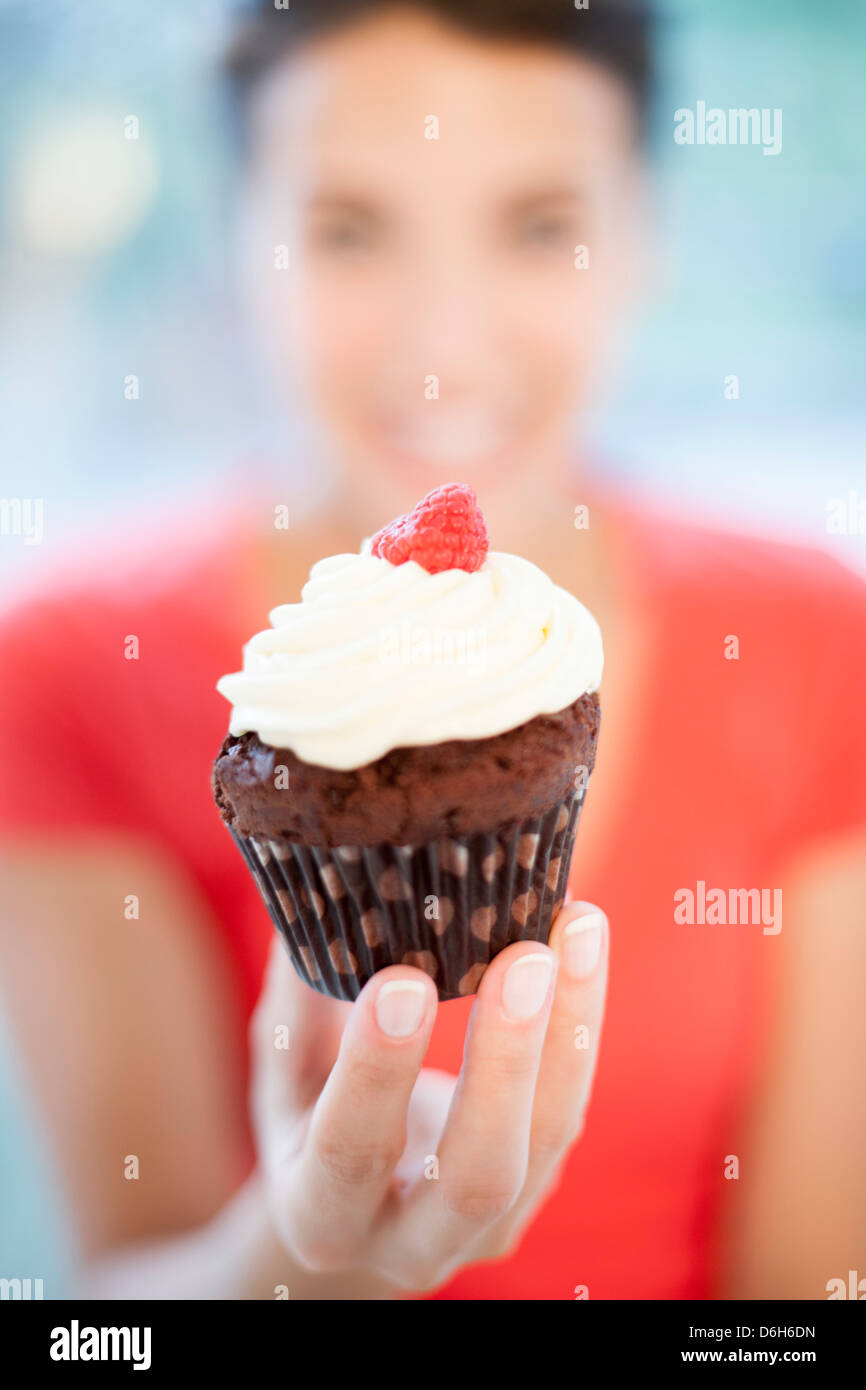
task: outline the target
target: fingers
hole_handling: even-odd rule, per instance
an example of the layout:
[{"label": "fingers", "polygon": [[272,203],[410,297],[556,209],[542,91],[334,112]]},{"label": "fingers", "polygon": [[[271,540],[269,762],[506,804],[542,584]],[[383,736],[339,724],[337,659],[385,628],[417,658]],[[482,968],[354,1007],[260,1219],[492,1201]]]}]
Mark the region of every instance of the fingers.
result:
[{"label": "fingers", "polygon": [[597,1062],[606,994],[609,936],[606,916],[590,903],[574,902],[560,913],[549,941],[561,964],[543,1052],[535,1101],[530,1142],[532,1158],[558,1160],[581,1131]]},{"label": "fingers", "polygon": [[350,1013],[333,1069],[316,1104],[303,1147],[293,1162],[284,1187],[286,1235],[298,1256],[311,1267],[325,1269],[351,1264],[379,1210],[406,1142],[407,1114],[412,1090],[421,1067],[435,1017],[438,994],[429,976],[418,970],[396,965],[380,972],[366,986]]},{"label": "fingers", "polygon": [[[256,1028],[266,1034],[278,1013],[297,1007],[299,1048],[262,1067],[263,1074],[283,1076],[283,1114],[292,1117],[291,1138],[268,1174],[279,1199],[281,1235],[303,1262],[316,1269],[343,1268],[361,1260],[405,1286],[418,1289],[437,1284],[464,1260],[505,1253],[543,1195],[582,1127],[598,1054],[607,974],[607,919],[589,903],[572,903],[557,918],[548,947],[525,941],[500,952],[483,977],[467,1034],[463,1069],[442,1130],[448,1085],[441,1077],[434,1103],[415,1092],[415,1140],[406,1148],[407,1116],[435,1017],[436,991],[426,974],[401,966],[379,972],[353,1006],[334,1004],[296,982],[285,958],[274,959]],[[345,1023],[338,1054],[308,1123],[298,1123],[297,1099],[305,1084],[320,1086]]]},{"label": "fingers", "polygon": [[559,962],[556,987],[541,1059],[531,1121],[529,1162],[526,1181],[519,1199],[485,1244],[486,1255],[502,1254],[513,1245],[517,1233],[525,1225],[582,1130],[598,1056],[606,990],[609,931],[606,916],[590,903],[574,902],[567,905],[554,924],[549,943]]},{"label": "fingers", "polygon": [[470,1021],[461,1075],[438,1151],[437,1175],[419,1181],[398,1215],[383,1224],[379,1246],[384,1272],[410,1286],[425,1287],[440,1280],[486,1227],[496,1220],[519,1197],[526,1175],[534,1091],[553,994],[557,958],[544,946],[524,941],[499,953],[484,975]]}]

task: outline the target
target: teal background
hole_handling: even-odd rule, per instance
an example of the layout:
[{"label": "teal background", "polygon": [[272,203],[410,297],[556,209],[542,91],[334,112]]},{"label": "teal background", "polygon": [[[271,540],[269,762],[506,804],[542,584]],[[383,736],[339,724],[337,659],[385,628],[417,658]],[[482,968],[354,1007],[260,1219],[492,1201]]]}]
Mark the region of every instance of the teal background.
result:
[{"label": "teal background", "polygon": [[66,1220],[61,1197],[61,1174],[48,1157],[48,1147],[38,1116],[30,1105],[14,1042],[0,1014],[0,1278],[41,1280],[44,1300],[68,1297],[73,1256],[70,1223]]}]

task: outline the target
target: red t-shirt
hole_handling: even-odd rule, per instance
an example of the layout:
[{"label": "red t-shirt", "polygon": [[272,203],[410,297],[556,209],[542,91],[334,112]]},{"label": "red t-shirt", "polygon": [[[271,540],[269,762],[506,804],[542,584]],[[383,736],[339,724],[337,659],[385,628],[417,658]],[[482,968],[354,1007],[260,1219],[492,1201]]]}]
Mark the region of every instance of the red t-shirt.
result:
[{"label": "red t-shirt", "polygon": [[[588,1125],[555,1191],[512,1258],[467,1269],[436,1297],[464,1299],[572,1299],[580,1286],[593,1298],[689,1299],[712,1296],[710,1245],[726,1155],[737,1152],[741,1111],[761,1061],[762,1027],[778,938],[756,925],[681,925],[674,920],[674,893],[681,888],[779,888],[785,859],[813,838],[866,822],[866,584],[822,552],[717,532],[632,510],[619,516],[655,635],[640,713],[642,727],[612,837],[573,890],[605,908],[612,926],[609,1002]],[[236,530],[212,537],[178,560],[133,568],[131,562],[21,606],[0,622],[0,831],[132,834],[172,855],[209,904],[217,946],[232,960],[242,1020],[254,1006],[273,930],[251,877],[211,803],[210,765],[227,728],[228,708],[213,686],[222,673],[237,668],[242,644],[286,595],[256,590]],[[471,1000],[441,1006],[428,1063],[457,1070]],[[739,659],[722,656],[729,635],[739,640]],[[138,660],[123,655],[129,637],[138,638]]]}]

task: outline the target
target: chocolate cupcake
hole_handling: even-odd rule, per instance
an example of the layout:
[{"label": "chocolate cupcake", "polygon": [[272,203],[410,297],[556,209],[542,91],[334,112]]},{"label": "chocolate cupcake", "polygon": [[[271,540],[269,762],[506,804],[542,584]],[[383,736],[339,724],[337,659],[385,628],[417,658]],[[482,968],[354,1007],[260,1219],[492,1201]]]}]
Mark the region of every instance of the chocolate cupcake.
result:
[{"label": "chocolate cupcake", "polygon": [[474,992],[490,959],[517,939],[545,941],[564,896],[577,821],[596,753],[602,650],[599,629],[587,610],[528,561],[488,550],[483,521],[471,490],[456,484],[431,493],[413,512],[378,534],[360,554],[329,557],[314,566],[300,603],[273,610],[270,629],[255,636],[245,647],[243,671],[223,678],[217,687],[234,704],[229,733],[213,765],[216,804],[243,854],[300,975],[310,985],[335,998],[353,1000],[373,973],[392,963],[412,964],[432,975],[442,1000]]}]

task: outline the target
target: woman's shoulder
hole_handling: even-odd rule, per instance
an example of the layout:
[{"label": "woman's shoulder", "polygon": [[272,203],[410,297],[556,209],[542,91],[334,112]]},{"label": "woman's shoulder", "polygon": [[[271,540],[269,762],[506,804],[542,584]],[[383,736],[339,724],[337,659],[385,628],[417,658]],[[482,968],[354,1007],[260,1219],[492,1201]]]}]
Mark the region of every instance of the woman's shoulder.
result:
[{"label": "woman's shoulder", "polygon": [[777,632],[780,621],[791,635],[790,623],[810,625],[820,621],[836,629],[866,614],[866,576],[849,565],[843,548],[834,554],[832,537],[793,539],[757,530],[747,530],[688,516],[658,504],[641,503],[624,505],[620,516],[631,548],[640,558],[641,580],[660,602],[687,615],[714,610],[748,612],[753,626],[761,621]]},{"label": "woman's shoulder", "polygon": [[0,615],[0,757],[9,775],[0,803],[0,826],[41,826],[58,818],[104,825],[121,816],[142,815],[146,798],[141,790],[157,751],[180,769],[207,763],[208,751],[218,746],[226,723],[224,703],[214,688],[219,675],[236,661],[249,624],[249,597],[242,593],[249,556],[240,530],[197,526],[188,523],[147,529],[145,539],[95,536],[89,557],[82,551],[57,565]]},{"label": "woman's shoulder", "polygon": [[866,815],[866,725],[861,714],[866,702],[866,580],[829,548],[692,520],[657,508],[631,508],[625,518],[626,531],[661,634],[659,667],[676,724],[707,736],[728,767],[732,785],[744,780],[744,794],[759,802],[763,824],[776,829],[779,843],[861,823]]},{"label": "woman's shoulder", "polygon": [[159,527],[147,525],[142,536],[95,535],[87,553],[82,545],[68,558],[44,567],[39,584],[33,584],[0,614],[0,749],[5,757],[52,763],[60,759],[68,771],[74,758],[110,758],[120,746],[138,746],[146,730],[169,725],[194,732],[200,727],[214,737],[224,722],[223,703],[214,688],[218,676],[236,661],[248,631],[251,601],[248,534],[238,526],[196,526],[193,518],[169,520]]},{"label": "woman's shoulder", "polygon": [[29,650],[48,664],[62,654],[67,661],[78,651],[99,646],[122,628],[134,636],[137,624],[160,625],[170,632],[184,626],[190,641],[232,621],[234,608],[243,603],[245,579],[243,564],[249,537],[244,527],[231,528],[223,517],[198,526],[193,518],[154,514],[145,525],[114,525],[81,537],[75,548],[44,564],[37,580],[25,577],[0,609],[0,647],[9,657],[24,657]]}]

